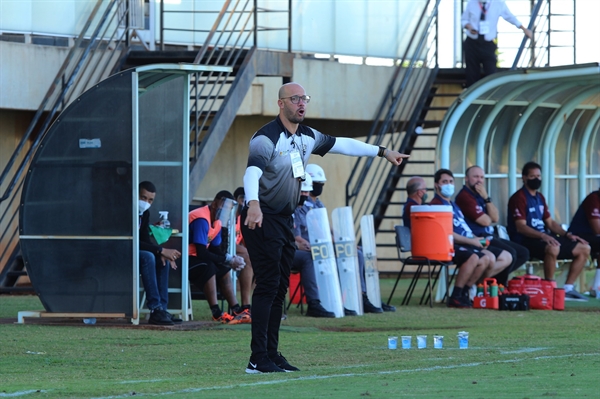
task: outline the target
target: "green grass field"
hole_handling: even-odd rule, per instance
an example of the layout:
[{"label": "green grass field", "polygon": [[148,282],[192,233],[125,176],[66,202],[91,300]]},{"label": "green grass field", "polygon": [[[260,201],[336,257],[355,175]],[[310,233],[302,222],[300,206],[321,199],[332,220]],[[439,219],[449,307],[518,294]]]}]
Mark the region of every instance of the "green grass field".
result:
[{"label": "green grass field", "polygon": [[[193,330],[131,328],[78,325],[0,324],[0,397],[47,398],[122,398],[130,396],[180,398],[407,398],[420,397],[443,398],[598,398],[600,394],[600,300],[593,299],[588,303],[568,303],[565,311],[502,312],[486,310],[459,310],[437,305],[432,309],[414,304],[392,313],[335,319],[317,319],[305,317],[293,306],[283,324],[280,340],[282,352],[301,372],[270,375],[248,375],[243,372],[249,356],[250,329],[248,325],[234,326],[210,325]],[[37,298],[28,296],[0,296],[0,319],[15,318],[19,310],[38,310],[42,308]],[[388,335],[413,335],[413,350],[387,350]],[[194,301],[195,320],[209,320],[209,311],[205,302]],[[464,330],[470,333],[469,349],[458,350],[457,332]],[[416,334],[428,334],[428,349],[416,349]],[[444,335],[444,349],[433,349],[433,334]],[[384,279],[381,284],[384,297],[390,292],[393,280]],[[395,297],[393,303],[399,306],[404,288]]]}]

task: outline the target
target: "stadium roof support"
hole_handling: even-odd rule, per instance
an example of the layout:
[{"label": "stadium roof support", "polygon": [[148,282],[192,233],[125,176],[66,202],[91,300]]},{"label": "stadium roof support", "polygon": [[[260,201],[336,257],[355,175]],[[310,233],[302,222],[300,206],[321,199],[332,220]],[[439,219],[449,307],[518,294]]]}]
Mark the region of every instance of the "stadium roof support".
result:
[{"label": "stadium roof support", "polygon": [[564,67],[511,71],[494,74],[483,79],[461,94],[449,110],[441,126],[437,148],[440,167],[452,170],[458,179],[464,176],[465,169],[475,164],[483,167],[488,177],[488,189],[493,197],[499,199],[502,214],[509,197],[520,187],[520,169],[526,161],[535,161],[542,165],[543,178],[541,191],[547,199],[550,211],[557,220],[568,223],[578,205],[588,193],[600,185],[600,64],[595,63]]}]

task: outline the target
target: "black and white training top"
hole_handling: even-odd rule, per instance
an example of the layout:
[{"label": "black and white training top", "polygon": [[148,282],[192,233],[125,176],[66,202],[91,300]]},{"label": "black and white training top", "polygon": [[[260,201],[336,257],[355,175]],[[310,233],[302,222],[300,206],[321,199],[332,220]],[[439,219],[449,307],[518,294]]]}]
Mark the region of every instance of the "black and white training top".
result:
[{"label": "black and white training top", "polygon": [[[293,174],[290,152],[298,150],[305,168],[311,153],[323,156],[336,144],[336,138],[322,133],[305,125],[299,125],[296,134],[292,134],[284,127],[278,115],[277,118],[259,129],[250,140],[248,161],[247,168],[256,167],[263,171],[259,181],[258,196],[262,212],[266,214],[273,214],[285,216],[293,215],[299,200],[301,182]],[[248,189],[246,189],[246,201],[252,200],[248,196]]]}]

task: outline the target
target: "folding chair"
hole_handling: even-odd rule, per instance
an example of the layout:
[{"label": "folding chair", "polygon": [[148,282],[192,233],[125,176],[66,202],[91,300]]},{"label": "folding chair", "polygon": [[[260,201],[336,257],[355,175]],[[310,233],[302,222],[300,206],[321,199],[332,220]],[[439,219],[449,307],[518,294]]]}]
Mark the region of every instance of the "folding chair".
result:
[{"label": "folding chair", "polygon": [[[430,259],[425,257],[415,256],[403,256],[407,253],[411,251],[411,237],[410,228],[403,226],[395,226],[396,236],[396,243],[399,259],[402,263],[402,267],[399,273],[387,303],[389,305],[406,265],[410,265],[417,266],[417,270],[414,274],[405,296],[402,301],[402,305],[408,305],[413,293],[423,268],[426,264],[428,275],[428,282],[421,297],[420,304],[423,304],[423,300],[428,300],[431,308],[433,305],[433,297],[432,292],[443,266],[449,265],[449,263]],[[440,266],[438,273],[433,282],[432,275],[435,274],[435,267]],[[447,287],[449,283],[449,279],[447,275],[446,276]],[[428,294],[428,298],[424,299],[426,294]],[[447,267],[446,268],[446,274],[448,273]]]},{"label": "folding chair", "polygon": [[[306,296],[304,290],[301,280],[299,279],[298,283],[295,288],[293,292],[289,297],[289,302],[287,306],[285,308],[286,312],[286,314],[289,309],[297,295],[299,295],[299,299],[297,305],[300,308],[302,316],[304,314],[304,310],[303,303]],[[298,274],[300,273],[295,272],[291,272],[292,275]]]}]

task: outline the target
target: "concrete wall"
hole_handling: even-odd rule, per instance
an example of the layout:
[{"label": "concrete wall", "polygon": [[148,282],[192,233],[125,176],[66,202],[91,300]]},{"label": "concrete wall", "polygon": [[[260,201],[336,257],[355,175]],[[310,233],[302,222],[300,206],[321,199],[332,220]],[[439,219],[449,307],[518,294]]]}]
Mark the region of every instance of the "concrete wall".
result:
[{"label": "concrete wall", "polygon": [[35,45],[0,41],[0,109],[29,110],[37,110],[52,81],[56,76],[70,49],[64,47]]}]

